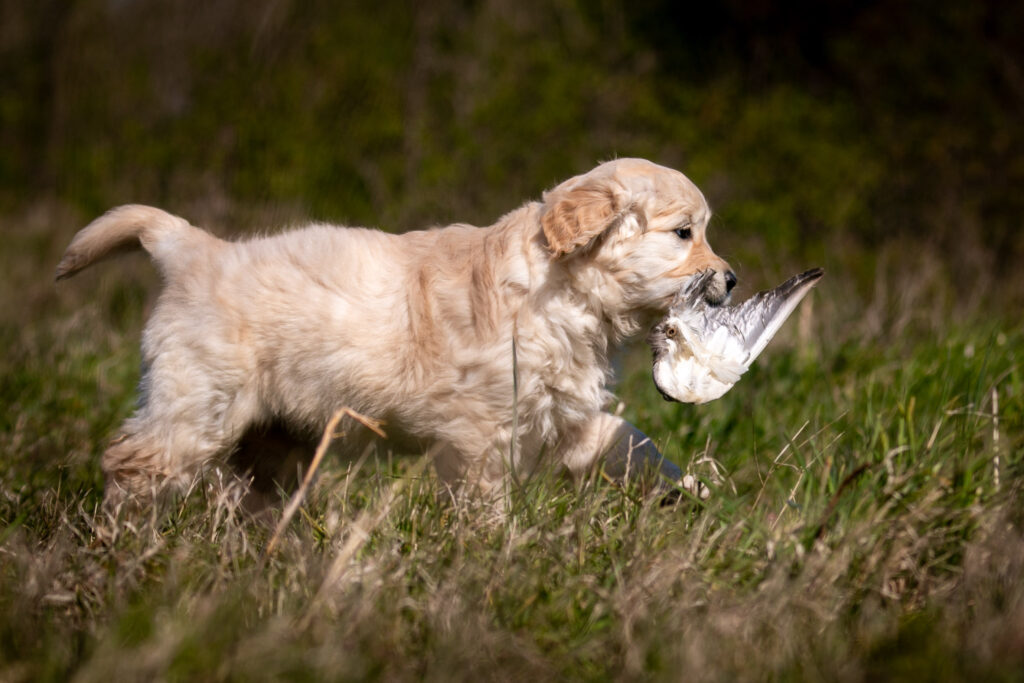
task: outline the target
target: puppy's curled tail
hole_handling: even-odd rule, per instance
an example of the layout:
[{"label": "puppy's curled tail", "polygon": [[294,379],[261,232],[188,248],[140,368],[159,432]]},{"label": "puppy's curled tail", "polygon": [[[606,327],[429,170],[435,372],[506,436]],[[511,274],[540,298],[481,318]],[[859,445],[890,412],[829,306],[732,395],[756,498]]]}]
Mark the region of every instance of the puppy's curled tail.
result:
[{"label": "puppy's curled tail", "polygon": [[141,205],[125,205],[113,209],[95,220],[77,233],[65,252],[56,269],[56,280],[63,280],[99,261],[121,253],[141,248],[149,252],[162,272],[168,274],[174,262],[188,261],[187,254],[197,247],[219,241],[208,233],[191,225],[185,220],[157,208]]}]

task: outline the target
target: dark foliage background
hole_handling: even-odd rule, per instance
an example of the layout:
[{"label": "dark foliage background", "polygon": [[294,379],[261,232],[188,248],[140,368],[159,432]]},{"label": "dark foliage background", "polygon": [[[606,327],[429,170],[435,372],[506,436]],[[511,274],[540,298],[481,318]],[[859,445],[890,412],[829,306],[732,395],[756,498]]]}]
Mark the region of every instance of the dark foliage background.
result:
[{"label": "dark foliage background", "polygon": [[[703,680],[1020,680],[1024,667],[1024,375],[1021,371],[1024,235],[1024,3],[891,0],[828,3],[478,0],[301,2],[297,0],[0,0],[0,676],[0,681],[67,680],[679,680],[683,671]],[[270,530],[243,512],[239,486],[220,487],[212,471],[168,511],[134,527],[112,519],[101,508],[100,454],[135,404],[140,332],[160,285],[146,257],[125,257],[55,286],[52,270],[75,231],[112,206],[129,202],[156,204],[224,236],[319,220],[403,230],[462,220],[484,225],[562,180],[615,156],[644,156],[690,174],[716,209],[710,241],[740,274],[739,298],[814,265],[829,273],[735,390],[707,406],[665,403],[650,382],[650,356],[642,341],[616,358],[618,410],[716,492],[708,502],[673,510],[645,503],[639,491],[542,477],[511,490],[504,518],[475,503],[451,505],[431,475],[414,476],[419,458],[329,459],[274,557],[262,558]]]},{"label": "dark foliage background", "polygon": [[460,220],[485,224],[560,180],[613,156],[645,156],[689,173],[718,211],[714,244],[758,285],[765,263],[816,261],[850,275],[865,307],[876,285],[875,260],[906,261],[905,272],[927,270],[952,314],[994,302],[1000,308],[1020,300],[1020,277],[1014,267],[1024,247],[1018,226],[1024,205],[1024,78],[1021,36],[1024,6],[1011,3],[911,2],[675,3],[646,0],[631,2],[355,2],[225,1],[208,3],[125,0],[2,0],[0,9],[0,212],[16,218],[41,201],[60,206],[59,238],[113,205],[130,201],[158,204],[220,232],[311,218],[401,230]]}]

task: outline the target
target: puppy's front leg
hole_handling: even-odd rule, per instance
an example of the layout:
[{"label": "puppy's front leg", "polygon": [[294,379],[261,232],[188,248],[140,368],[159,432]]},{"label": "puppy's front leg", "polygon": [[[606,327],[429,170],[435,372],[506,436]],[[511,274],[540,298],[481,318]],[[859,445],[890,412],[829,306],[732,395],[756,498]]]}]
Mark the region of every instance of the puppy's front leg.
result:
[{"label": "puppy's front leg", "polygon": [[665,496],[663,501],[668,503],[678,501],[678,490],[671,485],[680,486],[695,496],[705,500],[709,496],[710,490],[692,475],[684,474],[678,466],[664,457],[649,437],[625,420],[607,413],[601,413],[588,423],[582,431],[577,442],[564,453],[564,463],[575,474],[583,474],[596,465],[602,466],[606,475],[619,482],[638,477],[654,477],[654,490]]}]

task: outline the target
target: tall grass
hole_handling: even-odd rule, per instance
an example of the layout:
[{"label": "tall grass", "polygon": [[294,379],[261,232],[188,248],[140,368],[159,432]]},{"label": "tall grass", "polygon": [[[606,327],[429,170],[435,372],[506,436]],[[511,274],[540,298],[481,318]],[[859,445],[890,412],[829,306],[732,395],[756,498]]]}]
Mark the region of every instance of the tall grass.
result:
[{"label": "tall grass", "polygon": [[[646,348],[625,354],[618,391],[624,415],[656,439],[665,453],[714,488],[711,500],[661,508],[630,487],[617,488],[596,479],[576,485],[549,471],[513,488],[504,514],[476,501],[451,501],[418,457],[394,458],[382,451],[362,463],[327,458],[318,480],[272,553],[264,554],[273,526],[245,514],[238,486],[211,473],[161,516],[118,521],[101,512],[98,454],[134,401],[138,334],[156,282],[143,259],[127,259],[57,290],[39,272],[63,247],[59,212],[21,224],[2,260],[11,286],[3,293],[0,444],[0,680],[221,679],[236,678],[367,679],[789,679],[872,680],[889,677],[1021,679],[1024,665],[1024,511],[1021,501],[1022,388],[1020,324],[977,315],[967,323],[934,325],[943,313],[885,291],[881,301],[849,302],[856,273],[832,270],[810,306],[728,396],[702,408],[663,402],[652,389]],[[879,320],[868,325],[850,313],[875,307]]]},{"label": "tall grass", "polygon": [[[952,679],[1024,679],[1024,560],[1022,344],[1021,178],[1019,7],[982,3],[848,3],[818,12],[737,3],[700,9],[663,3],[433,2],[410,13],[403,4],[32,2],[0,0],[0,236],[0,680],[245,679]],[[49,274],[75,229],[113,205],[133,201],[157,204],[223,234],[314,218],[401,228],[462,220],[483,223],[602,158],[643,155],[688,172],[716,208],[711,241],[740,274],[739,298],[813,265],[829,274],[743,381],[723,399],[701,408],[664,403],[652,387],[647,349],[634,347],[617,359],[619,410],[715,492],[710,500],[665,508],[597,479],[576,486],[549,471],[511,490],[506,513],[444,496],[421,456],[327,457],[313,489],[268,553],[275,520],[252,520],[242,509],[238,487],[211,473],[160,517],[115,521],[101,512],[100,453],[135,401],[139,333],[159,282],[144,258],[124,258],[54,287]]]}]

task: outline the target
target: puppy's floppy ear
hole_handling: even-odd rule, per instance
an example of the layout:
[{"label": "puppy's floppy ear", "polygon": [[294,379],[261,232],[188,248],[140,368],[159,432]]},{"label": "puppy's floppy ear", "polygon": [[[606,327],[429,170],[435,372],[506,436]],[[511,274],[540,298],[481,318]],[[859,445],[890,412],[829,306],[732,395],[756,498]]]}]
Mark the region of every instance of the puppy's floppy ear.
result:
[{"label": "puppy's floppy ear", "polygon": [[567,189],[556,188],[544,196],[545,205],[541,217],[541,226],[553,256],[558,257],[565,255],[586,244],[613,225],[622,214],[624,208],[622,199],[606,181],[595,181],[591,180]]}]

